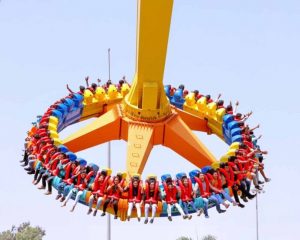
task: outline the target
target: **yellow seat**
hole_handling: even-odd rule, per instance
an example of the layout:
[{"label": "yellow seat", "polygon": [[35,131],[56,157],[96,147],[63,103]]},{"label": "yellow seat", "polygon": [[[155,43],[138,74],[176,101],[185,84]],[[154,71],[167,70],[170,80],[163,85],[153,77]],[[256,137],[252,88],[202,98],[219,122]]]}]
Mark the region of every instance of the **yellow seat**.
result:
[{"label": "yellow seat", "polygon": [[214,170],[218,170],[216,169],[220,168],[220,162],[215,162],[211,164],[211,166]]},{"label": "yellow seat", "polygon": [[236,149],[229,149],[229,151],[227,153],[228,156],[236,156]]},{"label": "yellow seat", "polygon": [[126,83],[124,83],[121,88],[121,95],[124,97],[128,94],[130,90],[130,86]]},{"label": "yellow seat", "polygon": [[53,138],[54,145],[57,146],[62,145],[62,143],[61,139],[57,138]]},{"label": "yellow seat", "polygon": [[118,172],[117,175],[121,175],[123,179],[126,179],[127,175],[127,173],[125,172]]},{"label": "yellow seat", "polygon": [[105,88],[99,87],[97,87],[96,90],[95,95],[95,99],[99,102],[104,102],[106,99],[106,93],[104,89]]},{"label": "yellow seat", "polygon": [[141,177],[141,175],[136,173],[137,174],[134,174],[130,177],[135,178],[136,178],[140,179]]},{"label": "yellow seat", "polygon": [[220,159],[220,163],[227,163],[228,161],[229,156],[227,155],[223,155]]},{"label": "yellow seat", "polygon": [[235,149],[235,150],[239,149],[240,143],[239,142],[235,142],[230,145],[230,149]]},{"label": "yellow seat", "polygon": [[107,92],[109,100],[113,100],[117,98],[118,98],[118,94],[119,94],[115,85],[111,84],[110,86],[109,84],[108,93]]},{"label": "yellow seat", "polygon": [[83,103],[86,105],[92,104],[93,102],[94,95],[93,94],[89,89],[86,89],[84,92],[84,99]]},{"label": "yellow seat", "polygon": [[49,133],[50,131],[50,136],[52,139],[57,138],[59,138],[59,136],[57,132],[57,131],[50,130]]},{"label": "yellow seat", "polygon": [[56,124],[49,123],[48,128],[49,131],[52,131],[57,132],[58,125]]},{"label": "yellow seat", "polygon": [[155,178],[153,179],[157,180],[157,176],[154,174],[150,174],[147,176],[147,180],[152,179],[150,178]]},{"label": "yellow seat", "polygon": [[201,97],[197,102],[198,111],[202,112],[206,112],[207,106],[207,102],[206,97]]},{"label": "yellow seat", "polygon": [[214,102],[210,103],[207,105],[207,115],[211,118],[215,118],[216,116],[217,104]]},{"label": "yellow seat", "polygon": [[221,109],[216,110],[216,113],[217,121],[221,123],[223,122],[223,118],[226,112],[226,109],[225,108],[221,108]]},{"label": "yellow seat", "polygon": [[185,98],[185,104],[190,107],[194,106],[196,103],[195,98],[195,94],[192,92],[188,94]]},{"label": "yellow seat", "polygon": [[49,123],[57,126],[59,121],[57,117],[51,116],[50,115],[49,122]]},{"label": "yellow seat", "polygon": [[100,169],[103,170],[107,172],[107,176],[111,176],[112,172],[113,171],[109,168],[104,168]]}]

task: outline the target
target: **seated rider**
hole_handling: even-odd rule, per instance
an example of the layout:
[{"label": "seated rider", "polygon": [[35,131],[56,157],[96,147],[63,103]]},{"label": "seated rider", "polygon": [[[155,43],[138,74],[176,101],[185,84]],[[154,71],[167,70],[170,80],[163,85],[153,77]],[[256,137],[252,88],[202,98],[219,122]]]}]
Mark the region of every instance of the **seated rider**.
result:
[{"label": "seated rider", "polygon": [[224,105],[224,100],[218,100],[217,103],[217,109],[220,109],[225,108]]},{"label": "seated rider", "polygon": [[223,205],[224,205],[227,209],[230,205],[225,202],[225,200],[230,201],[228,202],[232,203],[235,207],[237,204],[230,196],[222,187],[222,181],[220,176],[217,171],[214,171],[214,170],[207,174],[210,182],[210,188],[213,195],[217,198],[219,203]]},{"label": "seated rider", "polygon": [[[79,89],[78,95],[79,94],[83,95],[85,90],[85,87],[84,86],[80,86]],[[74,93],[70,88],[68,84],[66,86],[68,91],[70,92],[70,95],[74,94]]]},{"label": "seated rider", "polygon": [[131,216],[133,208],[134,207],[136,208],[137,212],[137,216],[139,223],[141,219],[141,205],[143,205],[143,197],[144,193],[143,184],[138,175],[131,177],[131,181],[130,181],[128,186],[124,188],[124,192],[127,192],[128,190],[128,203],[127,220],[130,221]]},{"label": "seated rider", "polygon": [[114,219],[117,219],[118,217],[118,207],[119,199],[121,198],[123,190],[122,186],[122,180],[120,176],[115,176],[113,179],[113,181],[107,189],[107,198],[104,203],[103,210],[103,214],[102,212],[101,216],[105,216],[106,215],[106,211],[109,204],[112,204],[114,209],[114,215],[115,213]]},{"label": "seated rider", "polygon": [[[61,153],[58,155],[56,155],[56,157],[50,160],[47,164],[43,164],[44,168],[44,171],[41,171],[39,176],[37,180],[33,183],[36,184],[42,179],[42,185],[38,188],[41,189],[45,189],[48,181],[49,184],[54,178],[55,177],[53,173],[59,173],[59,171],[56,171],[57,167],[58,167],[59,163],[65,164],[69,162],[69,159],[65,158],[65,154]],[[48,183],[48,190],[51,189],[51,191],[49,191],[44,194],[49,195],[50,195],[52,191],[52,188]],[[62,165],[59,166],[62,167]]]},{"label": "seated rider", "polygon": [[239,161],[236,156],[230,156],[228,159],[228,166],[230,166],[234,174],[234,180],[237,185],[238,183],[238,189],[241,190],[242,194],[241,198],[242,198],[244,202],[248,202],[247,197],[248,199],[252,199],[256,196],[251,194],[250,193],[251,182],[246,178],[246,175],[247,171],[243,169],[242,163],[241,165],[239,162]]},{"label": "seated rider", "polygon": [[198,176],[194,177],[196,182],[194,186],[194,192],[196,196],[200,196],[203,200],[204,208],[204,214],[206,218],[209,218],[208,211],[208,205],[209,203],[213,203],[216,207],[218,213],[222,213],[226,212],[226,210],[222,210],[220,206],[220,204],[218,200],[215,196],[211,194],[210,189],[210,184],[208,179],[206,175],[200,172]]},{"label": "seated rider", "polygon": [[[192,215],[189,215],[188,207],[190,206],[195,212],[198,212],[198,211],[194,203],[194,194],[191,180],[190,180],[186,175],[182,177],[181,180],[178,180],[178,184],[180,188],[181,195],[181,199],[183,207],[184,213],[189,216],[188,217],[190,220],[192,217]],[[199,217],[203,212],[203,209],[200,209],[198,214]]]},{"label": "seated rider", "polygon": [[108,183],[110,176],[107,175],[107,171],[105,170],[103,170],[98,172],[95,179],[93,185],[92,183],[91,189],[92,193],[89,199],[89,209],[87,213],[88,214],[89,214],[93,211],[92,210],[93,203],[96,203],[96,207],[94,211],[93,216],[96,216],[98,210],[99,210],[104,198],[105,193]]},{"label": "seated rider", "polygon": [[158,201],[162,200],[161,199],[161,195],[159,187],[159,183],[156,179],[155,177],[150,177],[145,183],[145,191],[144,195],[145,207],[145,219],[144,223],[147,224],[148,222],[149,211],[151,207],[152,212],[152,216],[150,220],[151,225],[154,221],[158,205]]},{"label": "seated rider", "polygon": [[87,89],[90,90],[94,95],[98,86],[96,83],[92,83],[90,88],[89,83],[89,77],[88,76],[85,78]]},{"label": "seated rider", "polygon": [[240,202],[238,194],[238,191],[242,191],[239,189],[239,185],[234,181],[234,174],[232,168],[228,166],[228,163],[222,163],[221,162],[220,167],[218,170],[222,181],[222,188],[224,189],[230,187],[231,187],[234,197],[234,198],[236,202],[239,207],[244,208],[244,205],[241,203]]},{"label": "seated rider", "polygon": [[177,187],[173,182],[172,178],[167,178],[165,182],[163,182],[163,185],[165,193],[165,199],[164,199],[167,205],[167,209],[168,219],[170,221],[172,221],[172,208],[175,206],[178,211],[183,217],[183,219],[187,219],[188,217],[183,211],[183,210],[179,204],[180,196],[180,192]]},{"label": "seated rider", "polygon": [[59,160],[58,164],[54,170],[52,168],[50,171],[51,175],[47,178],[46,182],[48,187],[47,188],[47,193],[46,191],[45,195],[49,195],[52,194],[52,184],[55,177],[64,178],[64,177],[66,173],[64,167],[69,161],[69,159],[65,159],[63,156],[65,155],[59,155],[61,156]]},{"label": "seated rider", "polygon": [[69,200],[73,195],[76,196],[75,199],[74,204],[70,211],[73,212],[83,192],[88,185],[89,184],[89,180],[93,172],[89,172],[85,169],[79,172],[79,174],[72,177],[73,188],[70,190],[65,200],[62,205],[62,207],[64,207],[68,204],[67,203]]},{"label": "seated rider", "polygon": [[60,202],[64,202],[67,194],[65,190],[65,189],[68,185],[72,184],[72,177],[73,177],[79,174],[80,170],[79,163],[78,161],[71,161],[64,166],[65,174],[64,178],[63,179],[58,185],[58,194],[56,198],[56,200],[60,200]]}]

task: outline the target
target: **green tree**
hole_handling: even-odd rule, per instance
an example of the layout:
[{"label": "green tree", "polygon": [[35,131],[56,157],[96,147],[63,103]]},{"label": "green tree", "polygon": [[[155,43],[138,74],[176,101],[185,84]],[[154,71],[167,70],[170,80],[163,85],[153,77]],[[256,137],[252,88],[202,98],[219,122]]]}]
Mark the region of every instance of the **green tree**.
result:
[{"label": "green tree", "polygon": [[43,236],[47,235],[46,234],[46,232],[40,227],[32,227],[29,222],[24,222],[26,223],[22,223],[19,227],[12,226],[12,227],[10,230],[4,231],[0,233],[0,240],[42,240]]},{"label": "green tree", "polygon": [[205,236],[201,239],[204,240],[216,240],[218,239],[214,236],[212,235],[209,235]]}]

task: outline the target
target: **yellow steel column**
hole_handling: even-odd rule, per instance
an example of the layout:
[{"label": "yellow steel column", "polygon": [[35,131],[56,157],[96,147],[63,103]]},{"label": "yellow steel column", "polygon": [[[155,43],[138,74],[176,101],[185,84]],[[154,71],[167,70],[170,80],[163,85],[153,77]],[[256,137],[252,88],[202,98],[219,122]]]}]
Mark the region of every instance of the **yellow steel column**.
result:
[{"label": "yellow steel column", "polygon": [[164,118],[171,113],[170,105],[163,88],[163,79],[168,42],[171,20],[173,4],[173,0],[138,0],[138,12],[137,35],[136,64],[136,72],[132,87],[124,102],[124,110],[127,116],[141,119],[147,121],[156,121]]}]

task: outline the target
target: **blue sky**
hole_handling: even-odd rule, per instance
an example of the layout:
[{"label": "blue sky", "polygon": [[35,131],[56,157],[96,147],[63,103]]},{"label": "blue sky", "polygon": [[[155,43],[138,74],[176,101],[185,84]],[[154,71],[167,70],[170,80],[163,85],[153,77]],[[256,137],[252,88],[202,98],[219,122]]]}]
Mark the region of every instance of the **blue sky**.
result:
[{"label": "blue sky", "polygon": [[[46,240],[67,238],[96,240],[105,238],[106,219],[86,216],[86,207],[80,205],[72,215],[67,209],[62,209],[52,196],[45,196],[31,184],[32,178],[27,176],[18,165],[25,134],[35,116],[42,113],[52,103],[66,94],[65,84],[69,83],[74,89],[84,82],[84,77],[88,75],[93,79],[99,78],[108,79],[106,57],[107,48],[112,48],[112,79],[117,81],[125,74],[131,81],[135,68],[136,0],[95,1],[37,0],[1,0],[0,5],[0,78],[2,90],[0,96],[2,111],[0,120],[1,132],[1,166],[0,231],[27,220],[46,229],[47,235]],[[297,185],[300,165],[298,150],[300,145],[299,134],[300,110],[299,106],[300,52],[300,2],[291,0],[213,1],[175,0],[164,82],[176,85],[184,83],[189,90],[198,89],[203,93],[210,93],[213,97],[222,92],[224,101],[239,100],[241,112],[255,111],[250,124],[262,123],[258,132],[264,135],[260,145],[270,153],[266,160],[266,170],[273,181],[266,186],[266,194],[259,196],[261,239],[295,239],[300,223]],[[232,207],[225,215],[219,215],[211,209],[209,220],[195,217],[190,223],[177,218],[171,225],[166,219],[158,219],[153,226],[145,226],[134,221],[129,223],[113,222],[113,239],[146,239],[172,239],[184,235],[195,238],[210,233],[222,240],[255,239],[255,202],[250,202],[244,210]],[[192,165],[168,149],[156,147],[151,154],[144,173],[170,174],[195,169]],[[112,168],[116,171],[125,167],[126,146],[124,142],[112,142]],[[81,153],[81,157],[105,166],[106,146],[102,145]],[[218,138],[197,133],[217,157],[221,156],[228,148]],[[61,135],[66,136],[78,127],[72,126]]]}]

